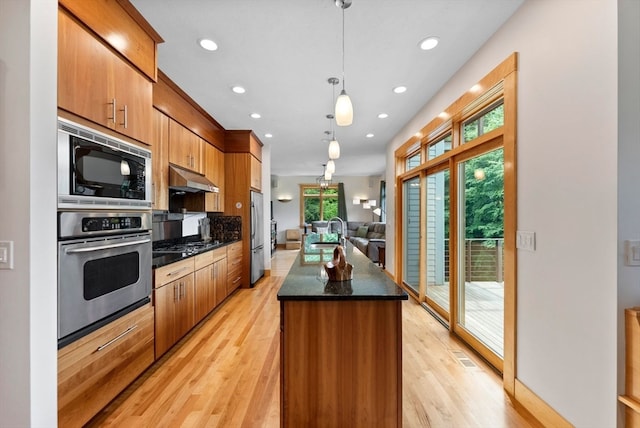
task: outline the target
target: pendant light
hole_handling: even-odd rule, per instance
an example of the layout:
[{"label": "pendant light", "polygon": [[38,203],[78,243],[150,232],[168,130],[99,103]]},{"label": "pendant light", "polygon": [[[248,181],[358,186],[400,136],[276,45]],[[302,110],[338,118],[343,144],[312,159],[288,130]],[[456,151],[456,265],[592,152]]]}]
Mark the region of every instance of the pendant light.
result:
[{"label": "pendant light", "polygon": [[[334,160],[340,158],[340,146],[338,142],[335,137],[335,132],[333,127],[333,123],[334,115],[328,114],[326,117],[330,120],[331,130],[332,137],[328,148],[328,155],[330,160]],[[328,82],[333,86],[332,95],[332,103],[334,103],[335,97],[335,85],[339,83],[339,79],[335,77],[329,77]]]},{"label": "pendant light", "polygon": [[331,174],[335,173],[335,161],[330,159],[327,163],[326,166],[326,171],[330,173]]},{"label": "pendant light", "polygon": [[352,124],[353,120],[353,106],[350,98],[347,94],[345,88],[345,72],[344,61],[345,53],[344,32],[345,34],[344,13],[345,9],[351,6],[351,0],[336,0],[336,5],[342,9],[342,79],[343,87],[335,103],[335,114],[336,124],[339,126],[348,126]]}]

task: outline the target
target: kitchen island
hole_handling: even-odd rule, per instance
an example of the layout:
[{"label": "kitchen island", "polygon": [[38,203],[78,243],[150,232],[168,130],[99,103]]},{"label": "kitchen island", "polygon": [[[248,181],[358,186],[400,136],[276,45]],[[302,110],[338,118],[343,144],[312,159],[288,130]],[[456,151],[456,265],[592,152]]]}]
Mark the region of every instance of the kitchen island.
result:
[{"label": "kitchen island", "polygon": [[346,249],[347,262],[353,264],[353,280],[331,283],[323,274],[323,264],[331,260],[333,248],[313,248],[307,243],[302,249],[278,293],[281,309],[281,427],[311,426],[336,427],[380,426],[389,427],[402,426],[402,301],[408,299],[407,293],[399,287],[377,266],[348,242]]}]

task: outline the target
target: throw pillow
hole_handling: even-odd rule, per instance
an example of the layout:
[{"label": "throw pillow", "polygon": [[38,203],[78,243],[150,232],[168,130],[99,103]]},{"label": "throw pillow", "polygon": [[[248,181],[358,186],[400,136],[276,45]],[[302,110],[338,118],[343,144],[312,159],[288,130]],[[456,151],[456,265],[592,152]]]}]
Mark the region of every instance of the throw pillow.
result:
[{"label": "throw pillow", "polygon": [[366,238],[368,230],[368,226],[359,226],[356,232],[356,237]]}]

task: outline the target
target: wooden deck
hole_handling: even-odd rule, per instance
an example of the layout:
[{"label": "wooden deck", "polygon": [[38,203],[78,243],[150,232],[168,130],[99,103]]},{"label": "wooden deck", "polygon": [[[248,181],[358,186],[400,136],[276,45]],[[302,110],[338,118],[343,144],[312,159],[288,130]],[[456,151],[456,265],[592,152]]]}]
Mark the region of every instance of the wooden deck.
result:
[{"label": "wooden deck", "polygon": [[[465,298],[462,303],[465,309],[459,312],[466,316],[460,320],[460,324],[473,335],[502,357],[504,350],[504,283],[488,281],[475,281],[465,283]],[[449,284],[428,286],[428,296],[444,307],[449,308]]]},{"label": "wooden deck", "polygon": [[[271,276],[259,281],[255,288],[238,290],[220,307],[207,317],[88,424],[92,427],[238,427],[277,428],[280,423],[280,363],[279,359],[280,333],[279,305],[276,294],[298,251],[277,249],[272,262]],[[415,301],[411,299],[403,305],[403,422],[405,427],[455,428],[476,427],[542,427],[538,422],[513,402],[503,389],[501,378]],[[309,421],[309,426],[322,426],[322,421]]]}]

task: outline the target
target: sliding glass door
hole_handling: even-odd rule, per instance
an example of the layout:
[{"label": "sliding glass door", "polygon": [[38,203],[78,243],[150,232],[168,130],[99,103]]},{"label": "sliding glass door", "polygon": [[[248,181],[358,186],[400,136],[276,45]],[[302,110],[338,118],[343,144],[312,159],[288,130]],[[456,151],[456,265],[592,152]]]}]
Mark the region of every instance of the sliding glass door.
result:
[{"label": "sliding glass door", "polygon": [[420,276],[420,177],[415,177],[404,181],[403,186],[403,262],[404,282],[409,287],[417,294],[419,294]]},{"label": "sliding glass door", "polygon": [[458,247],[457,328],[462,329],[501,358],[504,356],[504,260],[503,256],[504,236],[504,170],[503,149],[500,148],[458,163],[458,220],[459,224]]},{"label": "sliding glass door", "polygon": [[449,247],[450,199],[449,193],[450,179],[449,168],[427,175],[426,180],[426,284],[426,303],[442,317],[449,321],[450,303]]}]

